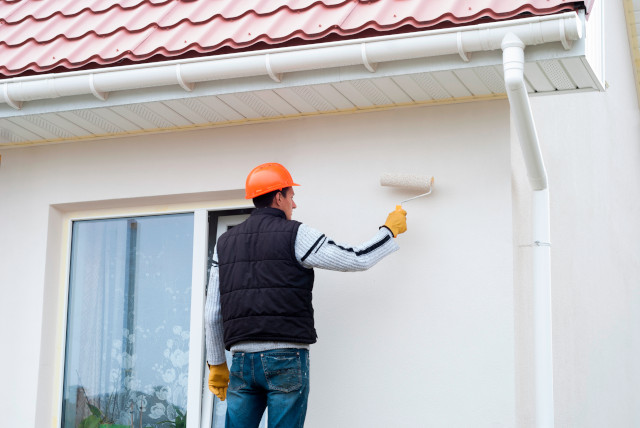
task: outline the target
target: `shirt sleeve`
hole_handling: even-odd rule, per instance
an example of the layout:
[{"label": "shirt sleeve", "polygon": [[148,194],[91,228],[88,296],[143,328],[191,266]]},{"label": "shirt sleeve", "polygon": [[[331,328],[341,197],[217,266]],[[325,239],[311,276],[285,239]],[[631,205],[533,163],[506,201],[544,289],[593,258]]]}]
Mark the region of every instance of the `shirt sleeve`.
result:
[{"label": "shirt sleeve", "polygon": [[213,260],[210,273],[205,309],[205,328],[206,350],[207,362],[211,365],[221,364],[226,361],[223,334],[223,327],[220,302],[219,273],[217,258],[217,250],[214,250]]},{"label": "shirt sleeve", "polygon": [[385,257],[400,248],[390,232],[386,227],[381,227],[372,238],[362,244],[355,246],[340,244],[318,231],[304,224],[300,224],[296,238],[295,251],[297,260],[304,268],[318,268],[345,272],[354,271],[361,271],[369,269]]}]

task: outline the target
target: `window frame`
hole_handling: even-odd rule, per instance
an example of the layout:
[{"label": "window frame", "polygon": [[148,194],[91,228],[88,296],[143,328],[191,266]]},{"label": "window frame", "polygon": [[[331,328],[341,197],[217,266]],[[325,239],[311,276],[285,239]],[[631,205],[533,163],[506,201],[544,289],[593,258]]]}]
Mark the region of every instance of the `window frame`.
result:
[{"label": "window frame", "polygon": [[[208,371],[205,370],[204,380],[203,378],[204,385],[203,394],[202,393],[203,401],[201,408],[201,421],[200,428],[213,428],[215,405],[216,401],[214,395],[208,390]],[[218,215],[217,219],[215,236],[216,242],[220,235],[227,230],[229,226],[236,226],[249,217],[249,214],[229,214],[227,215]],[[230,352],[226,351],[227,357],[227,363],[230,368]],[[206,368],[206,353],[205,351],[204,365]]]},{"label": "window frame", "polygon": [[198,203],[169,205],[162,207],[129,207],[113,209],[77,211],[65,213],[62,219],[60,270],[60,300],[58,304],[60,311],[57,318],[58,350],[55,356],[58,360],[55,365],[56,371],[54,383],[54,427],[61,428],[66,354],[71,264],[71,250],[73,223],[77,221],[178,214],[193,214],[192,276],[190,310],[189,362],[187,390],[187,415],[197,415],[199,417],[187,419],[187,428],[201,428],[203,421],[204,399],[209,392],[207,382],[204,322],[204,310],[206,299],[209,229],[208,218],[210,212],[221,212],[254,208],[250,203],[218,203]]}]

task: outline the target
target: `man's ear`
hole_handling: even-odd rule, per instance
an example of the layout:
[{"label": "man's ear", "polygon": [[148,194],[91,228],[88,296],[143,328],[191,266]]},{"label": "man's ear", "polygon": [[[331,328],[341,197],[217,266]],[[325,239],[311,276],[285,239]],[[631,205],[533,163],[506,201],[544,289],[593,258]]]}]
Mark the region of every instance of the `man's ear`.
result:
[{"label": "man's ear", "polygon": [[282,194],[281,192],[277,192],[273,199],[271,206],[275,208],[277,208],[280,206],[282,199],[278,199],[278,198],[282,198]]}]

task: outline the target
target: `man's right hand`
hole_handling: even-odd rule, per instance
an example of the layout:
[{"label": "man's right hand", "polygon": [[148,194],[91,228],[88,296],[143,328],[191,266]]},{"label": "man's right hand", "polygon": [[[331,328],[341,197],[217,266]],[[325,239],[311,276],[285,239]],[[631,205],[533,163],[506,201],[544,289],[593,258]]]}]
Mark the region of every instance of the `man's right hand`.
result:
[{"label": "man's right hand", "polygon": [[209,365],[209,369],[210,371],[208,379],[208,384],[210,391],[218,397],[222,401],[226,400],[226,395],[229,382],[229,371],[226,362],[218,365]]},{"label": "man's right hand", "polygon": [[397,206],[395,211],[391,212],[388,216],[384,226],[388,228],[393,234],[394,238],[398,235],[405,232],[407,230],[406,219],[407,212],[400,206]]}]

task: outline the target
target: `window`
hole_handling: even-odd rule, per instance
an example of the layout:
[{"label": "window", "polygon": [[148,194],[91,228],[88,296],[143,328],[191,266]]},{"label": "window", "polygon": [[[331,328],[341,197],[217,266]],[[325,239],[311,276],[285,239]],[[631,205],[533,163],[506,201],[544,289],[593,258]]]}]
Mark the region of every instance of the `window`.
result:
[{"label": "window", "polygon": [[127,427],[154,427],[165,421],[179,421],[187,412],[194,220],[194,213],[83,221],[73,222],[72,235],[62,413],[62,427],[67,428],[95,426],[99,423]]},{"label": "window", "polygon": [[226,404],[214,399],[207,386],[208,371],[205,359],[203,314],[208,273],[217,236],[246,218],[251,209],[209,213],[204,209],[186,213],[72,221],[71,240],[61,412],[61,427],[65,428],[186,427],[188,417],[188,427],[223,427]]}]

